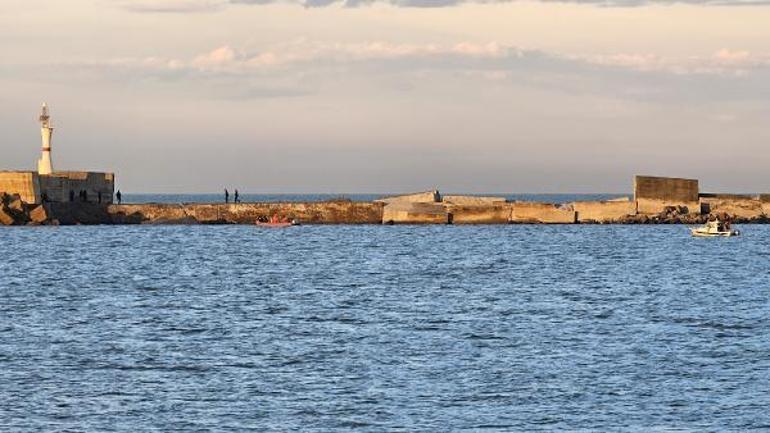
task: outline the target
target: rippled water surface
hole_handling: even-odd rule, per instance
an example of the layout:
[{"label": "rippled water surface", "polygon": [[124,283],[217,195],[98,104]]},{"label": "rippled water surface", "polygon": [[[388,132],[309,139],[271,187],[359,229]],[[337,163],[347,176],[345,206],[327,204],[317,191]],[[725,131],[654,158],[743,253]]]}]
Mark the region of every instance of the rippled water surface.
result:
[{"label": "rippled water surface", "polygon": [[0,266],[0,431],[145,432],[197,431],[694,431],[770,429],[769,226],[743,226],[744,237],[730,239],[692,239],[683,226],[518,226],[310,227],[273,230],[244,226],[180,226],[3,228],[0,233],[4,253]]}]

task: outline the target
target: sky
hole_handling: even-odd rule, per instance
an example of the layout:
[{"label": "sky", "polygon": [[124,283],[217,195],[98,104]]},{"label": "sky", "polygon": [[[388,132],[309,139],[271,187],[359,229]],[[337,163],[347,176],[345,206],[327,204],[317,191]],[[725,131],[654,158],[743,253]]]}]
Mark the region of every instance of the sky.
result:
[{"label": "sky", "polygon": [[770,0],[575,0],[571,1],[353,0],[1,0],[0,13],[0,169],[34,170],[40,147],[38,114],[42,101],[49,102],[54,127],[53,156],[56,169],[114,171],[122,192],[216,192],[226,187],[252,193],[394,193],[439,188],[444,192],[630,192],[634,173],[699,178],[703,190],[725,192],[770,192],[770,39]]}]

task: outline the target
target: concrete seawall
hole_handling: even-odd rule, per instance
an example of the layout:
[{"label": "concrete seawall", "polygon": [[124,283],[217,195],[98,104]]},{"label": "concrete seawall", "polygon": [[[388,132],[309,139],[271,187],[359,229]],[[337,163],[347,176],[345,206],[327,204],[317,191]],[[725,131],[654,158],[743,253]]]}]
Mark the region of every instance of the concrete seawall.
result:
[{"label": "concrete seawall", "polygon": [[339,202],[283,203],[206,204],[170,204],[112,205],[106,209],[113,223],[195,224],[253,224],[258,218],[276,215],[299,221],[304,224],[378,224],[382,223],[383,204],[339,201]]},{"label": "concrete seawall", "polygon": [[138,204],[116,205],[74,202],[34,204],[25,203],[19,195],[0,194],[0,225],[155,224],[254,224],[255,220],[275,216],[296,220],[303,224],[574,224],[698,224],[715,217],[730,219],[737,223],[770,223],[770,196],[706,195],[700,198],[697,212],[692,212],[689,203],[668,206],[660,205],[654,210],[638,211],[639,201],[626,198],[607,201],[586,201],[561,204],[530,202],[509,202],[494,199],[454,198],[445,201],[437,194],[412,195],[408,201],[394,198],[390,201],[356,202],[345,200],[319,202],[283,203],[206,204],[196,203],[170,204]]},{"label": "concrete seawall", "polygon": [[[345,225],[376,224],[607,224],[699,224],[714,216],[728,216],[738,223],[764,223],[769,221],[767,212],[770,208],[757,200],[712,201],[712,213],[692,214],[685,209],[669,207],[654,215],[635,213],[634,202],[577,202],[559,206],[553,204],[532,202],[490,203],[485,205],[461,206],[448,203],[399,203],[387,205],[382,203],[354,202],[268,203],[220,204],[153,204],[107,205],[56,203],[36,206],[36,213],[45,215],[49,221],[64,225],[81,224],[253,224],[258,218],[276,215],[299,221],[303,224]],[[38,214],[34,220],[40,221],[44,218]]]},{"label": "concrete seawall", "polygon": [[560,206],[544,203],[491,203],[487,205],[465,206],[418,203],[407,205],[400,203],[392,208],[380,203],[341,202],[292,203],[198,204],[155,204],[105,205],[74,203],[50,203],[42,205],[26,205],[16,201],[0,207],[0,225],[26,225],[171,224],[253,224],[257,218],[275,215],[297,220],[303,224],[348,225],[373,224],[641,224],[695,224],[705,222],[709,217],[727,215],[738,223],[770,223],[770,207],[756,200],[712,201],[712,212],[708,214],[683,214],[676,208],[669,208],[655,215],[632,213],[633,202],[579,202]]},{"label": "concrete seawall", "polygon": [[50,219],[66,225],[75,224],[253,224],[258,218],[276,215],[290,219],[295,219],[305,224],[378,224],[382,223],[383,203],[336,202],[212,204],[136,204],[99,206],[75,203],[52,203],[46,205]]}]

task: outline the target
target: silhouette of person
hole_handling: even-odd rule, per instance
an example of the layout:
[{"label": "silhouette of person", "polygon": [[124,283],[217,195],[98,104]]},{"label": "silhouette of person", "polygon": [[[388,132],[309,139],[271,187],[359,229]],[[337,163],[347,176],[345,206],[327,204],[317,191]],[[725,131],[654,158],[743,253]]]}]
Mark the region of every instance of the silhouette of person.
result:
[{"label": "silhouette of person", "polygon": [[99,204],[103,203],[102,202],[102,194],[103,193],[99,192],[97,194],[97,199]]},{"label": "silhouette of person", "polygon": [[225,203],[229,203],[229,192],[226,188],[224,191],[225,195]]},{"label": "silhouette of person", "polygon": [[70,202],[74,202],[75,200],[75,194],[74,190],[70,190],[69,193],[69,200]]},{"label": "silhouette of person", "polygon": [[118,190],[116,194],[116,197],[119,205],[120,204],[122,203],[122,195],[120,190]]},{"label": "silhouette of person", "polygon": [[236,189],[235,188],[234,195],[234,203],[238,203],[240,202],[239,191]]}]

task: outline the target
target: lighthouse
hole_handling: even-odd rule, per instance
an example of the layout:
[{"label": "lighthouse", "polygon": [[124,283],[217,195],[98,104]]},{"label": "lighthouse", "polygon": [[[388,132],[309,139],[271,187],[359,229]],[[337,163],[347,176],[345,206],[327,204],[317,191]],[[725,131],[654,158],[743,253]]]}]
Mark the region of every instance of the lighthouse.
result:
[{"label": "lighthouse", "polygon": [[51,155],[51,143],[53,131],[53,128],[50,124],[50,117],[48,111],[48,107],[46,103],[43,103],[41,113],[39,120],[41,123],[42,151],[41,159],[38,162],[38,174],[43,175],[49,175],[53,173],[53,169]]}]

